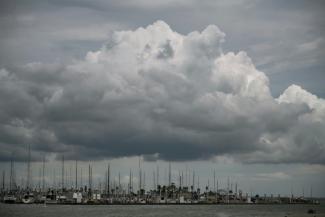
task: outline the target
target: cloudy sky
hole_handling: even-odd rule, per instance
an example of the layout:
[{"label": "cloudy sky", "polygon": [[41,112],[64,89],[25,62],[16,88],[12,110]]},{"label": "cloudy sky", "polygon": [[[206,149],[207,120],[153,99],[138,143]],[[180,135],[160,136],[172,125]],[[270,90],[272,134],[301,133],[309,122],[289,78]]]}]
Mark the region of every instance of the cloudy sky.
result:
[{"label": "cloudy sky", "polygon": [[314,195],[325,196],[325,189],[322,184],[325,180],[325,28],[324,3],[320,1],[220,1],[172,0],[158,1],[140,0],[128,1],[81,0],[53,1],[30,0],[26,1],[2,1],[0,9],[0,164],[2,170],[9,171],[9,162],[13,155],[18,176],[23,179],[28,143],[32,147],[35,175],[38,169],[38,160],[45,156],[54,168],[63,154],[68,161],[78,159],[85,168],[89,161],[96,165],[96,176],[100,180],[104,162],[110,161],[114,166],[115,172],[120,171],[127,176],[129,167],[135,170],[139,156],[150,174],[157,164],[167,168],[166,162],[173,162],[173,173],[189,168],[197,171],[202,177],[201,185],[205,185],[211,177],[211,173],[215,168],[220,181],[230,177],[240,183],[245,191],[288,194],[290,187],[298,194],[313,186]]}]

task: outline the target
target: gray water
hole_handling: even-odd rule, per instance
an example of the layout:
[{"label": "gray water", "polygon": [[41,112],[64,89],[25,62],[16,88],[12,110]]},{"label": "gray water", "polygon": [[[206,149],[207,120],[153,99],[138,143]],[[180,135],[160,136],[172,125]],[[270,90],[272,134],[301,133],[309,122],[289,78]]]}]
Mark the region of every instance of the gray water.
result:
[{"label": "gray water", "polygon": [[[97,205],[85,206],[75,205],[48,205],[45,207],[44,205],[0,204],[0,217],[13,217],[17,216],[32,217],[60,217],[64,216],[75,217],[85,217],[87,216],[100,217],[169,217],[173,216],[182,217],[198,216],[209,217],[263,217],[285,217],[311,217],[315,216],[320,217],[325,217],[325,205],[191,205],[169,205],[167,206],[161,205]],[[310,209],[316,209],[316,214],[309,214],[306,212]]]}]

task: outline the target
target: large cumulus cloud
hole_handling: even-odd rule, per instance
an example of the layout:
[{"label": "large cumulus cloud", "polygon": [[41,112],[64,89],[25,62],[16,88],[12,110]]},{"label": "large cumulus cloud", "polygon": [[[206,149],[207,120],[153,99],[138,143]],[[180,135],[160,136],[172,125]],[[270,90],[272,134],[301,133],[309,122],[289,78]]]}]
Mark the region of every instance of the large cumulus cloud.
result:
[{"label": "large cumulus cloud", "polygon": [[40,152],[55,153],[65,153],[67,158],[96,159],[126,156],[143,155],[149,160],[155,159],[182,160],[208,159],[217,156],[224,156],[248,163],[288,163],[295,162],[325,164],[325,101],[296,85],[292,85],[277,98],[271,96],[268,78],[264,73],[256,69],[252,61],[244,51],[224,53],[221,47],[226,35],[212,24],[200,32],[196,31],[184,36],[174,31],[163,21],[158,21],[151,25],[131,31],[122,31],[114,32],[108,41],[100,50],[88,52],[84,59],[65,64],[59,63],[46,64],[40,63],[33,63],[0,71],[0,159],[8,160],[11,152],[15,152],[19,159],[23,159],[26,144],[32,144],[33,150]]}]

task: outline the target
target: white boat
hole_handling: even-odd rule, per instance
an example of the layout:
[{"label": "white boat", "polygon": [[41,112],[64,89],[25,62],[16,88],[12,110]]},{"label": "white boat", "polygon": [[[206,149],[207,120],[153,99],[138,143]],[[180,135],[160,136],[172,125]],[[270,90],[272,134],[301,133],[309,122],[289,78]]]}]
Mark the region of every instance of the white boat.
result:
[{"label": "white boat", "polygon": [[179,202],[180,204],[184,204],[185,202],[184,196],[180,196],[179,198]]},{"label": "white boat", "polygon": [[67,197],[64,195],[58,195],[57,198],[58,203],[65,203],[67,201]]},{"label": "white boat", "polygon": [[33,193],[28,193],[24,195],[22,199],[22,202],[25,204],[29,204],[34,203],[35,199]]},{"label": "white boat", "polygon": [[95,193],[92,195],[92,199],[95,200],[101,200],[101,195],[97,193]]},{"label": "white boat", "polygon": [[73,202],[78,204],[81,203],[82,203],[82,194],[79,192],[74,192],[73,195]]},{"label": "white boat", "polygon": [[15,203],[16,201],[16,197],[13,195],[7,195],[5,196],[4,197],[4,203]]},{"label": "white boat", "polygon": [[56,194],[52,191],[53,192],[49,192],[46,196],[46,203],[49,204],[56,204],[58,202],[57,199]]},{"label": "white boat", "polygon": [[39,195],[38,198],[37,202],[38,201],[40,203],[44,203],[46,200],[46,196],[44,195]]}]

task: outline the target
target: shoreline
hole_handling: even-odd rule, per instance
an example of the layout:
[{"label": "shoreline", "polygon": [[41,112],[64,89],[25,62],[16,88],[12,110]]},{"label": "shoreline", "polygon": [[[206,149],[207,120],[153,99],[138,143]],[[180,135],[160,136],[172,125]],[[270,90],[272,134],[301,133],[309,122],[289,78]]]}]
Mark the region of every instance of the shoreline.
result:
[{"label": "shoreline", "polygon": [[228,204],[220,203],[168,203],[164,204],[160,203],[151,203],[143,204],[139,203],[121,204],[106,204],[102,203],[94,204],[90,204],[84,203],[86,204],[78,203],[45,203],[47,204],[41,203],[34,203],[30,204],[20,203],[2,203],[0,204],[13,205],[35,205],[46,206],[51,205],[49,206],[62,205],[85,206],[137,206],[166,206],[173,206],[177,205],[184,206],[196,206],[200,205],[209,206],[230,206],[234,205],[236,206],[240,205],[251,206],[260,206],[264,205],[268,206],[272,205],[279,206],[289,205],[298,206],[304,205],[309,206],[320,206],[321,204],[322,203],[317,204],[307,203],[280,203],[282,204],[276,203],[247,203],[232,203]]}]

